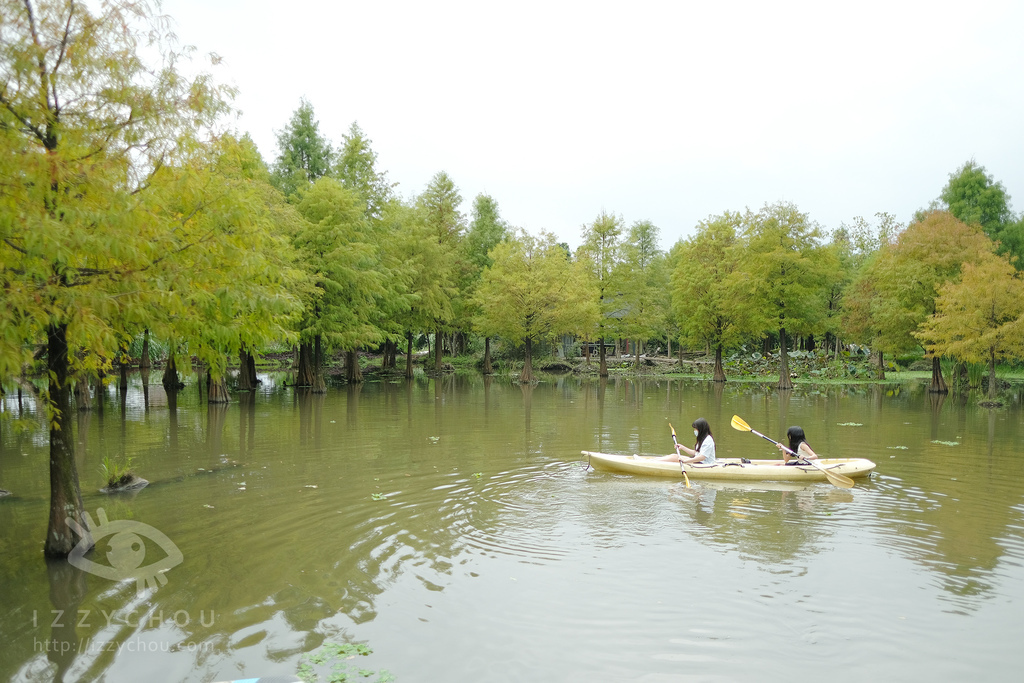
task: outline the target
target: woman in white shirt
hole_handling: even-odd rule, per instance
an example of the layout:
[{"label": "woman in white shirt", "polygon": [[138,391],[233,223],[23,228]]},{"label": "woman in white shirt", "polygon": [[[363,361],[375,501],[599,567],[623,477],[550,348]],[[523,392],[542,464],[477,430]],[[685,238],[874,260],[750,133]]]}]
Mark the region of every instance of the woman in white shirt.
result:
[{"label": "woman in white shirt", "polygon": [[[706,419],[698,417],[692,424],[696,440],[695,447],[691,449],[681,444],[676,444],[676,453],[667,455],[656,459],[657,460],[692,464],[701,463],[706,465],[715,464],[716,460],[715,445],[711,429]],[[684,451],[688,457],[683,456]]]}]

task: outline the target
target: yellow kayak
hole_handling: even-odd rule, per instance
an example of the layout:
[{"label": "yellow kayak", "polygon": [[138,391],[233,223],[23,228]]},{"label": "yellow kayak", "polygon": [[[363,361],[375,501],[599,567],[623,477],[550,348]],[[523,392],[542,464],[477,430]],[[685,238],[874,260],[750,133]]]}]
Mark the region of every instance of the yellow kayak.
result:
[{"label": "yellow kayak", "polygon": [[[820,466],[804,465],[782,466],[782,460],[753,460],[746,462],[733,458],[718,458],[715,465],[687,464],[682,466],[690,479],[700,479],[730,481],[781,481],[806,483],[829,481],[823,469],[853,479],[869,476],[876,466],[874,462],[863,458],[823,458],[815,461]],[[660,461],[652,457],[639,457],[582,451],[582,455],[588,456],[590,466],[596,470],[636,475],[666,477],[682,479],[681,463]]]}]

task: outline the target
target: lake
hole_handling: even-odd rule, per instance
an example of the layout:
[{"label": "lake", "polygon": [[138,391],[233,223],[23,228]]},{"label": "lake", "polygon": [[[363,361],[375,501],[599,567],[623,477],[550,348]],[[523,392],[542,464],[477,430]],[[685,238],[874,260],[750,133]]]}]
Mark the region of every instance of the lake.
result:
[{"label": "lake", "polygon": [[[328,681],[332,665],[387,673],[398,681],[793,681],[826,677],[829,681],[1015,680],[1023,663],[1019,601],[1024,601],[1024,479],[1020,385],[1005,392],[1002,409],[981,408],[976,394],[929,395],[925,383],[808,386],[782,393],[757,383],[560,377],[529,388],[474,374],[369,383],[314,396],[286,386],[283,375],[267,374],[255,394],[235,394],[229,406],[207,406],[194,384],[173,397],[135,377],[124,399],[111,387],[91,412],[77,414],[77,459],[85,508],[96,524],[111,523],[85,568],[42,559],[50,496],[46,429],[15,430],[5,421],[0,436],[0,486],[14,494],[0,500],[0,680],[218,681],[305,671]],[[731,485],[633,477],[589,471],[581,450],[662,455],[672,450],[670,422],[686,444],[693,418],[708,418],[722,457],[777,457],[771,443],[728,427],[734,413],[775,440],[798,423],[819,455],[870,457],[878,469],[851,490],[820,484]],[[152,484],[135,494],[101,494],[103,459],[130,464]],[[179,559],[141,582],[103,575],[95,566],[127,567],[142,556],[149,567]],[[372,655],[319,662],[310,657],[340,644],[366,644]],[[39,414],[34,400],[9,388],[2,405],[8,416]],[[115,523],[146,538],[130,558],[112,545]]]}]

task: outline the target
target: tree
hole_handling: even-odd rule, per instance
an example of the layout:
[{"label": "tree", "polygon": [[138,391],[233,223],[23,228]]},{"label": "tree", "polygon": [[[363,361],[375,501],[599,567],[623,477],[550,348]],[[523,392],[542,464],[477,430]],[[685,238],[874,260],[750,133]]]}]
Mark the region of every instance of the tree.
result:
[{"label": "tree", "polygon": [[[831,242],[825,247],[831,251],[838,267],[828,278],[826,342],[827,347],[829,334],[833,335],[837,358],[840,346],[839,342],[840,336],[849,336],[854,341],[876,347],[877,332],[873,327],[870,309],[874,296],[873,282],[870,277],[870,263],[882,246],[889,245],[902,228],[891,214],[880,212],[875,215],[879,219],[877,227],[873,226],[865,219],[859,216],[854,219],[852,225],[843,224],[833,233]],[[878,361],[877,378],[884,379],[883,351],[876,348]]]},{"label": "tree", "polygon": [[915,335],[934,356],[952,356],[966,362],[987,362],[989,372],[988,395],[991,400],[996,398],[995,366],[997,359],[1024,357],[1024,282],[1005,256],[983,253],[977,263],[964,263],[961,278],[941,285],[935,305],[935,312],[926,319]]},{"label": "tree", "polygon": [[[463,243],[466,254],[462,290],[466,293],[465,300],[475,307],[467,313],[471,318],[476,316],[475,301],[475,292],[479,285],[483,270],[493,264],[490,254],[491,250],[508,236],[509,228],[506,222],[501,218],[497,202],[487,194],[478,194],[474,201],[471,221]],[[491,374],[493,370],[491,363],[490,348],[491,337],[486,335],[484,357],[482,371],[486,374]]]},{"label": "tree", "polygon": [[939,197],[949,212],[959,220],[968,225],[977,224],[993,241],[998,240],[1000,233],[1015,219],[1010,207],[1010,199],[1001,182],[996,182],[972,159],[949,176],[949,180]]},{"label": "tree", "polygon": [[159,205],[177,215],[190,215],[176,231],[202,248],[188,249],[160,273],[166,290],[158,310],[150,310],[146,322],[165,338],[188,344],[190,351],[208,368],[208,402],[225,404],[230,400],[226,380],[228,358],[270,342],[292,338],[291,328],[301,307],[294,293],[303,283],[302,275],[292,264],[294,258],[287,235],[299,223],[293,209],[287,206],[282,195],[270,185],[267,171],[252,139],[225,135],[205,146],[187,166],[172,169],[176,182],[166,182],[153,194]]},{"label": "tree", "polygon": [[763,330],[777,330],[780,338],[780,375],[778,389],[792,389],[788,364],[787,329],[796,333],[812,331],[825,314],[825,294],[823,286],[828,272],[836,266],[828,253],[820,249],[820,229],[792,204],[781,203],[766,206],[756,214],[748,211],[744,219],[743,235],[746,246],[740,269],[747,285],[744,294],[761,304]]},{"label": "tree", "polygon": [[681,339],[715,348],[714,382],[726,382],[722,359],[723,349],[730,348],[757,331],[755,327],[756,311],[749,300],[742,277],[737,275],[740,255],[738,231],[742,223],[742,215],[728,212],[719,216],[712,216],[698,224],[696,234],[689,240],[680,244],[677,256],[677,264],[672,276],[672,304],[676,319],[680,321]]},{"label": "tree", "polygon": [[285,128],[277,134],[278,155],[273,166],[273,182],[287,197],[292,198],[302,189],[330,172],[332,153],[331,144],[319,133],[319,123],[315,118],[313,107],[304,97]]},{"label": "tree", "polygon": [[595,333],[599,343],[600,377],[608,377],[608,372],[604,341],[608,329],[615,330],[614,317],[620,310],[617,285],[613,276],[620,258],[622,219],[602,211],[593,222],[583,227],[583,243],[577,253],[577,259],[587,263],[591,276],[592,286],[597,294],[601,315],[595,322],[595,329],[586,333],[585,339],[589,340]]},{"label": "tree", "polygon": [[389,292],[387,283],[390,279],[382,257],[382,246],[378,240],[374,224],[365,217],[365,205],[359,195],[331,178],[321,178],[303,194],[297,208],[309,225],[296,238],[296,246],[316,285],[316,292],[307,302],[302,334],[312,356],[314,391],[325,391],[322,372],[324,342],[350,353],[346,367],[349,382],[359,382],[362,378],[354,354],[360,345],[378,342],[383,338],[381,306]]},{"label": "tree", "polygon": [[[994,246],[977,225],[968,226],[946,211],[931,211],[924,214],[899,235],[892,245],[881,249],[871,263],[868,276],[871,281],[870,315],[879,348],[894,353],[917,348],[919,340],[913,334],[925,320],[936,311],[936,299],[943,284],[959,277],[963,262],[976,262],[986,253],[992,253]],[[945,393],[948,389],[942,375],[938,356],[930,353],[933,367],[932,381],[929,390],[936,393]]]},{"label": "tree", "polygon": [[951,175],[940,196],[940,201],[949,212],[963,223],[979,225],[988,237],[999,244],[998,253],[1009,255],[1019,270],[1024,268],[1024,216],[1017,218],[1010,207],[1010,197],[1001,182],[996,182],[985,170],[972,159]]},{"label": "tree", "polygon": [[578,332],[594,324],[599,313],[592,289],[588,287],[585,264],[573,262],[551,234],[543,233],[539,239],[519,230],[515,235],[500,243],[491,251],[492,265],[484,269],[481,285],[477,293],[477,304],[480,311],[476,326],[485,335],[498,335],[525,347],[525,363],[519,380],[525,384],[534,381],[532,362],[532,344],[538,340],[553,339],[562,334]]},{"label": "tree", "polygon": [[[451,282],[457,281],[459,269],[459,251],[464,229],[464,218],[459,208],[463,200],[457,188],[446,172],[442,171],[434,175],[427,187],[417,200],[417,204],[422,211],[425,222],[442,249],[443,262],[435,263],[440,269],[434,272],[434,277]],[[442,340],[445,328],[453,322],[452,316],[457,306],[451,305],[437,310],[450,312],[449,317],[435,319],[432,324],[436,332],[435,343],[435,371],[440,372],[442,368],[443,346]]]},{"label": "tree", "polygon": [[69,389],[79,353],[98,365],[118,351],[118,332],[109,322],[115,309],[158,307],[167,294],[161,273],[182,263],[178,257],[197,249],[213,235],[200,236],[185,229],[193,214],[203,209],[204,195],[193,185],[189,212],[170,211],[157,200],[165,186],[182,180],[172,167],[188,167],[188,159],[203,143],[201,138],[228,108],[229,90],[215,86],[207,74],[188,80],[176,70],[182,54],[169,51],[161,68],[151,68],[137,47],[155,42],[164,48],[170,36],[145,3],[107,2],[94,14],[84,2],[4,0],[0,7],[3,23],[0,51],[0,178],[0,288],[5,293],[0,319],[4,347],[0,356],[0,374],[8,374],[28,360],[35,343],[45,343],[49,384],[45,397],[50,425],[50,517],[44,548],[47,556],[66,556],[76,545],[68,519],[85,528],[75,460]]},{"label": "tree", "polygon": [[385,206],[382,221],[389,238],[394,260],[398,265],[395,270],[395,279],[401,282],[409,310],[399,318],[407,343],[405,377],[413,378],[412,358],[414,333],[427,331],[439,320],[450,320],[452,316],[452,300],[456,293],[453,283],[441,275],[451,269],[451,252],[438,240],[435,228],[428,223],[425,209],[419,205],[411,205],[395,200]]},{"label": "tree", "polygon": [[623,314],[619,322],[619,330],[627,337],[635,340],[636,363],[639,367],[640,346],[643,342],[659,334],[665,323],[665,293],[668,288],[668,274],[665,267],[665,255],[658,247],[659,229],[649,221],[637,221],[630,227],[627,238],[622,245],[622,254],[617,281],[621,283],[620,301],[623,308]]},{"label": "tree", "polygon": [[371,148],[372,141],[366,136],[357,123],[353,122],[347,134],[343,136],[342,143],[335,165],[333,174],[343,186],[357,192],[366,205],[367,218],[380,220],[385,206],[393,197],[393,186],[388,182],[386,172],[378,171],[376,167],[377,155]]}]

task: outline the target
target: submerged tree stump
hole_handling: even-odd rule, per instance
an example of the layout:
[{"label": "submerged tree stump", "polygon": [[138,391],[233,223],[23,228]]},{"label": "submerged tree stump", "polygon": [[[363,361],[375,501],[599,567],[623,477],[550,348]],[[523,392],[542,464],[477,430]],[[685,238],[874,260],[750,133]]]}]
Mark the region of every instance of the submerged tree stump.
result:
[{"label": "submerged tree stump", "polygon": [[132,473],[127,473],[114,482],[108,482],[107,486],[100,489],[100,492],[110,494],[124,492],[136,491],[145,487],[150,483],[146,480]]}]

